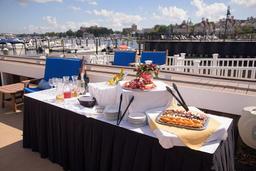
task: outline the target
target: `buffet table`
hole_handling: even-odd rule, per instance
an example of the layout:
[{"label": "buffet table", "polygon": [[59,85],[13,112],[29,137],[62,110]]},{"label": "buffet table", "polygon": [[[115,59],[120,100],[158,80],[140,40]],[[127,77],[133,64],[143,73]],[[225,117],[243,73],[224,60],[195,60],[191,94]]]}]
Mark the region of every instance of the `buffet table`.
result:
[{"label": "buffet table", "polygon": [[158,140],[150,130],[148,126],[137,128],[131,126],[124,120],[119,127],[114,125],[116,122],[104,120],[102,114],[96,113],[93,109],[81,107],[75,98],[67,100],[63,103],[56,103],[52,95],[54,90],[43,91],[29,94],[24,96],[24,115],[23,148],[29,148],[40,153],[42,158],[48,158],[53,162],[60,164],[66,170],[88,170],[93,171],[102,170],[121,171],[154,170],[178,170],[176,171],[185,170],[200,170],[205,171],[210,170],[223,171],[234,171],[234,154],[233,130],[232,123],[229,124],[227,140],[220,142],[211,142],[204,146],[198,151],[192,150],[186,147],[176,146],[170,149],[165,149],[160,146]]}]

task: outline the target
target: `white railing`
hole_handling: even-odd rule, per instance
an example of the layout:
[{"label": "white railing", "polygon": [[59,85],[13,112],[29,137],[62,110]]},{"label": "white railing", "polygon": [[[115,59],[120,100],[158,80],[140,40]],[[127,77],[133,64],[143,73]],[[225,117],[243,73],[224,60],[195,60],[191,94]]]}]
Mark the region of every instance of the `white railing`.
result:
[{"label": "white railing", "polygon": [[88,61],[88,63],[92,64],[96,64],[109,65],[111,61],[115,60],[114,59],[114,55],[100,54],[93,54],[95,55],[90,55],[86,56]]},{"label": "white railing", "polygon": [[180,55],[168,56],[167,64],[162,66],[161,67],[162,70],[187,73],[212,76],[229,78],[248,79],[256,79],[256,58],[224,58],[222,59],[218,58],[218,54],[213,54],[213,58],[200,58],[186,59],[185,57],[185,53],[181,53]]},{"label": "white railing", "polygon": [[[218,58],[218,54],[213,54],[213,58],[193,58],[189,59],[185,58],[185,53],[181,53],[180,55],[168,56],[166,65],[161,66],[161,70],[176,72],[188,73],[193,74],[213,76],[219,77],[230,78],[244,79],[248,80],[248,79],[252,80],[256,79],[256,58]],[[99,54],[97,55],[91,55],[87,56],[88,62],[92,64],[96,64],[109,65],[110,61],[114,61],[114,55],[109,55]]]}]

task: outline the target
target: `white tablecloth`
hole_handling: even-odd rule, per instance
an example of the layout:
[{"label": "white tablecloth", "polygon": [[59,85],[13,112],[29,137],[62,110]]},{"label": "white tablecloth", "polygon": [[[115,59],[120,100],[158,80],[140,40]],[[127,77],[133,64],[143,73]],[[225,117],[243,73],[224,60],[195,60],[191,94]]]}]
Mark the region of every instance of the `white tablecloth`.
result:
[{"label": "white tablecloth", "polygon": [[[101,113],[97,113],[95,109],[93,108],[87,108],[80,105],[77,99],[78,98],[65,99],[65,101],[61,103],[57,103],[55,100],[55,96],[56,90],[54,89],[48,89],[50,90],[46,90],[38,92],[27,94],[25,96],[44,102],[65,109],[76,113],[82,115],[100,120],[107,123],[115,125],[117,121],[109,121],[105,119],[103,114]],[[136,128],[138,127],[134,127],[126,121],[125,120],[121,122],[120,127],[122,127],[138,133],[144,134],[152,137],[156,137],[156,135],[152,132],[151,131],[148,125],[142,127]],[[218,147],[221,141],[222,140],[218,140],[214,141],[209,141],[204,145],[201,147],[200,151],[208,153],[214,153]],[[225,129],[228,129],[232,121],[232,119],[224,117],[216,116],[212,115],[215,119],[219,121]],[[175,135],[169,133],[163,132],[163,134],[170,137],[173,144],[177,146],[185,146],[180,141]]]},{"label": "white tablecloth", "polygon": [[89,83],[88,87],[91,95],[96,98],[98,106],[104,106],[117,104],[119,99],[117,99],[118,95],[118,90],[117,86],[112,86],[107,84],[109,83],[106,82],[100,82],[96,83]]},{"label": "white tablecloth", "polygon": [[154,108],[165,107],[169,104],[170,104],[173,98],[170,93],[167,92],[166,87],[167,85],[161,81],[154,81],[154,82],[156,86],[154,89],[148,91],[134,90],[130,90],[122,89],[120,85],[122,85],[124,82],[121,81],[119,87],[118,85],[119,91],[119,92],[123,94],[123,100],[122,107],[123,111],[124,109],[128,104],[132,96],[134,96],[134,100],[129,108],[128,113],[133,113],[133,114],[146,112],[146,111]]}]

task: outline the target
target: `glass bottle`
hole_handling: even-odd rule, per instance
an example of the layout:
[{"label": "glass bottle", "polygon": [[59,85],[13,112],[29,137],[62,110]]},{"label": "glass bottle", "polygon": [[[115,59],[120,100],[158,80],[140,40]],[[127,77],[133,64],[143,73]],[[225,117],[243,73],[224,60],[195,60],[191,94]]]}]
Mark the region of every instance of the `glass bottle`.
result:
[{"label": "glass bottle", "polygon": [[79,85],[80,89],[80,94],[84,94],[86,91],[86,84],[84,78],[84,72],[81,72],[81,76],[80,87]]}]

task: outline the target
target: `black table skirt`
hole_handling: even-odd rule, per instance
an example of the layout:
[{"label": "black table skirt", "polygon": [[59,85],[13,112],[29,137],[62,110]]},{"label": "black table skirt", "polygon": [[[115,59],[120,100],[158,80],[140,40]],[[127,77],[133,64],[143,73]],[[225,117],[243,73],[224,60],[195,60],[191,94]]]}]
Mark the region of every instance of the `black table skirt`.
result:
[{"label": "black table skirt", "polygon": [[42,158],[47,158],[53,162],[57,163],[67,170],[77,171],[81,170],[90,171],[206,171],[211,170],[222,171],[234,171],[234,155],[233,130],[231,126],[228,132],[229,134],[228,139],[221,144],[214,154],[210,154],[192,150],[186,147],[176,147],[166,150],[161,147],[157,139],[106,123],[74,113],[70,111],[27,97],[24,97],[24,118],[23,141],[23,148],[29,148],[40,153]]}]

